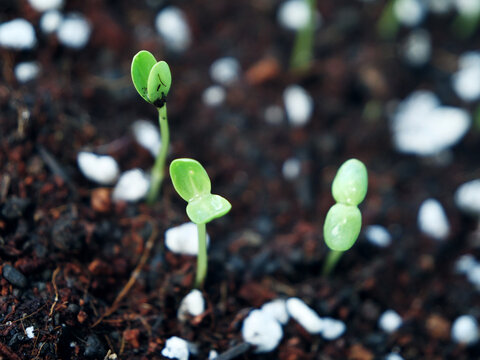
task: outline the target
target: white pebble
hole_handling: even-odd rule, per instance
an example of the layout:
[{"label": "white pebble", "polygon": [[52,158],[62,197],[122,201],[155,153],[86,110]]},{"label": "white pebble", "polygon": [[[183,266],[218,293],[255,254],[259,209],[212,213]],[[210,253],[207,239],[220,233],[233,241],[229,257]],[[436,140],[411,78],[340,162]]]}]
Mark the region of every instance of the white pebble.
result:
[{"label": "white pebble", "polygon": [[222,85],[228,86],[238,80],[240,71],[240,65],[237,59],[230,57],[225,57],[215,60],[211,65],[209,71],[210,76],[212,80]]},{"label": "white pebble", "polygon": [[371,225],[366,227],[365,231],[365,235],[368,241],[374,245],[381,247],[386,247],[390,245],[392,241],[392,237],[386,228],[380,225]]},{"label": "white pebble", "polygon": [[28,1],[32,7],[33,8],[37,11],[40,12],[44,12],[48,10],[52,10],[60,8],[63,4],[63,0],[28,0]]},{"label": "white pebble", "polygon": [[450,230],[450,226],[447,217],[443,208],[439,201],[435,199],[426,199],[421,205],[418,212],[418,216],[417,220],[420,231],[429,236],[435,239],[439,240],[443,240],[448,237]]},{"label": "white pebble", "polygon": [[292,30],[298,30],[303,28],[308,25],[310,20],[310,16],[311,12],[307,1],[301,0],[287,0],[282,3],[279,8],[278,13],[278,20],[281,25],[285,28]]},{"label": "white pebble", "polygon": [[283,336],[283,331],[280,323],[268,314],[260,310],[252,310],[242,324],[242,335],[244,340],[255,347],[255,352],[258,353],[270,352],[276,348],[280,342]]},{"label": "white pebble", "polygon": [[40,27],[43,32],[47,34],[53,33],[54,32],[58,30],[58,28],[62,22],[63,18],[61,13],[59,11],[55,10],[52,10],[45,12],[42,16],[40,20]]},{"label": "white pebble", "polygon": [[34,326],[30,326],[26,328],[25,327],[25,332],[28,338],[31,339],[35,338],[34,330]]},{"label": "white pebble", "polygon": [[145,197],[148,191],[150,184],[150,180],[141,169],[133,169],[123,173],[120,177],[119,180],[114,189],[112,196],[114,200],[120,200],[133,202],[138,201]]},{"label": "white pebble", "polygon": [[282,123],[284,118],[284,112],[281,106],[275,105],[269,105],[264,111],[264,117],[266,122],[272,125],[278,125]]},{"label": "white pebble", "polygon": [[399,314],[397,313],[393,310],[386,310],[380,317],[378,323],[380,328],[384,331],[388,333],[390,333],[394,332],[400,328],[403,322],[403,321]]},{"label": "white pebble", "polygon": [[394,14],[398,21],[404,25],[409,27],[413,27],[419,25],[423,20],[426,14],[426,9],[423,2],[419,0],[395,0],[393,8]]},{"label": "white pebble", "polygon": [[479,337],[478,323],[474,317],[469,315],[462,315],[455,320],[452,326],[451,331],[451,336],[453,341],[459,343],[469,345],[473,345],[478,341]]},{"label": "white pebble", "polygon": [[321,334],[324,339],[329,340],[334,340],[338,338],[343,335],[346,330],[346,326],[345,323],[340,320],[335,319],[326,317],[327,318],[323,318],[323,330]]},{"label": "white pebble", "polygon": [[193,290],[183,298],[178,309],[177,316],[180,321],[186,321],[188,315],[195,316],[201,315],[205,310],[205,301],[201,292],[197,289],[193,289]]},{"label": "white pebble", "polygon": [[63,20],[59,26],[57,30],[57,35],[60,43],[61,43],[65,46],[77,49],[83,48],[88,42],[90,37],[91,31],[91,24],[87,21],[83,15],[77,13],[73,13],[66,16]]},{"label": "white pebble", "polygon": [[312,309],[302,300],[298,298],[289,298],[286,303],[287,310],[291,317],[297,321],[307,331],[312,334],[317,334],[321,333],[324,329],[324,320]]},{"label": "white pebble", "polygon": [[301,163],[299,159],[295,158],[288,158],[284,163],[282,167],[282,173],[285,179],[288,180],[292,180],[297,179],[301,172]]},{"label": "white pebble", "polygon": [[400,103],[392,119],[391,125],[394,143],[398,151],[405,153],[411,153],[423,156],[430,156],[435,155],[457,143],[463,137],[470,127],[471,123],[470,115],[463,109],[451,107],[441,106],[437,97],[432,93],[428,91],[416,91]]},{"label": "white pebble", "polygon": [[38,63],[34,62],[24,62],[17,64],[14,69],[14,72],[18,82],[21,83],[25,83],[34,79],[39,75],[40,69]]},{"label": "white pebble", "polygon": [[480,97],[480,52],[476,51],[477,52],[468,52],[460,56],[458,70],[452,77],[452,86],[458,96],[463,100],[467,102],[477,101]]},{"label": "white pebble", "polygon": [[291,125],[296,127],[303,126],[310,120],[313,110],[313,98],[309,95],[305,89],[297,85],[292,85],[285,89],[283,96],[287,117]]},{"label": "white pebble", "polygon": [[392,353],[388,354],[385,358],[385,360],[404,360],[399,354],[395,353]]},{"label": "white pebble", "polygon": [[205,105],[212,107],[215,107],[221,105],[225,100],[226,96],[226,92],[225,90],[222,86],[218,85],[212,85],[205,89],[202,95],[202,99]]},{"label": "white pebble", "polygon": [[[168,249],[173,252],[178,254],[189,255],[193,256],[198,254],[198,232],[196,224],[189,222],[169,229],[165,233],[165,244]],[[207,233],[207,247],[209,243],[209,237]]]},{"label": "white pebble", "polygon": [[462,15],[466,17],[473,17],[480,12],[480,1],[476,0],[455,0],[455,4],[458,12]]},{"label": "white pebble", "polygon": [[33,48],[37,42],[34,28],[31,23],[24,19],[19,18],[0,24],[0,46],[17,50],[24,50]]},{"label": "white pebble", "polygon": [[168,358],[173,359],[184,360],[188,360],[189,356],[189,346],[187,341],[178,337],[174,336],[167,339],[164,349],[161,352],[162,355]]},{"label": "white pebble", "polygon": [[136,140],[140,145],[146,149],[155,157],[156,157],[160,150],[161,146],[161,140],[160,133],[158,127],[154,125],[150,122],[145,120],[138,120],[133,123],[132,128],[133,134]]},{"label": "white pebble", "polygon": [[266,303],[261,307],[261,311],[268,314],[278,321],[280,324],[284,325],[288,322],[289,318],[289,315],[287,311],[286,305],[286,301],[282,299],[276,299]]},{"label": "white pebble", "polygon": [[455,271],[460,274],[467,274],[474,269],[477,265],[478,264],[474,256],[470,254],[466,254],[461,256],[460,256],[455,263]]},{"label": "white pebble", "polygon": [[413,66],[421,66],[425,64],[430,60],[431,52],[431,41],[429,33],[426,30],[420,29],[411,32],[407,38],[404,47],[404,56],[407,62]]},{"label": "white pebble", "polygon": [[480,290],[480,264],[476,263],[467,273],[466,272],[467,278],[472,285],[474,285],[477,290]]},{"label": "white pebble", "polygon": [[455,195],[455,203],[458,208],[462,211],[473,215],[480,216],[480,179],[476,179],[463,184],[456,190]]},{"label": "white pebble", "polygon": [[119,174],[119,167],[116,161],[113,157],[105,155],[99,155],[92,153],[83,151],[78,153],[77,158],[77,163],[80,170],[86,178],[94,182],[104,185],[109,185],[115,182]]},{"label": "white pebble", "polygon": [[182,10],[174,6],[168,6],[159,12],[155,20],[156,29],[162,37],[167,48],[171,49],[171,50],[180,52],[186,50],[189,46],[191,42],[191,36],[190,29],[187,23],[186,18]]}]

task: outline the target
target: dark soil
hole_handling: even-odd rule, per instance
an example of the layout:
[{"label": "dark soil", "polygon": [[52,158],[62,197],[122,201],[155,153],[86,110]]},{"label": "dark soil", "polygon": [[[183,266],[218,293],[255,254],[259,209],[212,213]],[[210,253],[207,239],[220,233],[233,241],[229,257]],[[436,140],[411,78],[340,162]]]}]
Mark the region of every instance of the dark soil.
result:
[{"label": "dark soil", "polygon": [[[54,35],[45,37],[38,28],[39,14],[30,8],[27,1],[0,1],[0,22],[23,16],[36,26],[39,44],[33,51],[0,51],[0,273],[0,359],[103,359],[109,350],[121,359],[163,359],[160,353],[168,337],[178,336],[198,344],[199,354],[193,359],[205,359],[212,348],[222,353],[241,343],[241,324],[250,309],[278,297],[299,296],[321,315],[342,319],[347,325],[346,334],[331,343],[307,333],[292,320],[284,329],[284,340],[273,353],[258,356],[247,350],[238,359],[378,359],[395,350],[406,359],[480,359],[480,345],[466,348],[450,341],[450,323],[461,314],[480,315],[480,295],[463,276],[455,275],[452,264],[464,252],[479,256],[479,236],[474,219],[462,216],[453,203],[453,193],[461,183],[480,176],[478,161],[479,132],[474,129],[452,150],[454,161],[445,167],[413,156],[399,155],[392,147],[387,118],[387,101],[404,97],[417,88],[433,89],[446,104],[466,106],[455,97],[448,83],[459,53],[479,47],[480,38],[460,40],[449,31],[453,16],[429,16],[426,22],[434,48],[431,62],[417,70],[403,62],[400,45],[408,32],[404,29],[391,41],[381,40],[374,28],[383,4],[341,0],[318,1],[323,23],[316,36],[315,59],[309,71],[293,75],[287,68],[294,35],[278,26],[275,13],[280,1],[181,1],[174,3],[186,12],[195,42],[182,54],[169,53],[154,29],[154,17],[165,4],[161,1],[93,0],[69,1],[64,10],[82,12],[94,26],[88,46],[78,52],[61,46]],[[168,181],[164,184],[162,198],[155,206],[110,202],[110,189],[100,188],[83,177],[76,164],[76,155],[82,148],[115,156],[123,170],[139,167],[147,170],[154,164],[150,154],[134,143],[129,127],[138,117],[156,121],[156,112],[135,93],[129,74],[131,57],[142,48],[169,62],[174,80],[168,103],[172,146],[170,158],[192,157],[204,164],[212,180],[213,190],[231,201],[233,208],[229,215],[207,225],[212,241],[209,257],[209,274],[203,291],[208,309],[205,314],[182,324],[175,315],[180,301],[192,288],[196,258],[175,255],[164,249],[164,231],[187,220],[183,203]],[[393,233],[393,245],[384,249],[374,248],[362,235],[355,246],[343,256],[332,277],[320,276],[327,249],[322,240],[323,218],[333,202],[329,187],[338,166],[351,156],[361,159],[369,170],[369,193],[361,207],[364,225],[383,224]],[[305,87],[315,99],[314,117],[306,127],[292,129],[285,120],[280,126],[266,123],[263,114],[268,105],[282,105],[282,90],[295,82]],[[205,106],[200,95],[211,83],[208,73],[211,62],[226,54],[238,58],[243,70],[241,80],[228,89],[226,103],[214,109]],[[452,228],[450,239],[441,244],[420,234],[415,220],[419,204],[430,196],[444,203]],[[37,79],[23,86],[16,82],[12,66],[27,59],[39,61],[42,71]],[[389,336],[377,327],[378,316],[387,309],[395,309],[405,321],[401,329]],[[111,308],[136,267],[149,239],[155,243],[146,263],[128,294]],[[301,178],[292,182],[282,179],[282,163],[293,155],[302,160]],[[379,116],[366,116],[365,105],[374,101],[381,107]],[[248,71],[268,58],[268,76]],[[34,326],[35,339],[26,338],[25,328]],[[140,26],[148,27],[151,31],[138,37]]]}]

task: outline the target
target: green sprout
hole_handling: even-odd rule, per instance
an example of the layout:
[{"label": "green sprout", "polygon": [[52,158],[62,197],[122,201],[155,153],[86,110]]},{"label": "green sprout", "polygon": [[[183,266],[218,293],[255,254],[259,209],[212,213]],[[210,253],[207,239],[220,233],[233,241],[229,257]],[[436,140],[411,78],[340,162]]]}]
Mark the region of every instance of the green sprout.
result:
[{"label": "green sprout", "polygon": [[306,70],[310,66],[313,56],[313,55],[316,9],[316,0],[304,0],[308,6],[309,12],[309,19],[306,25],[297,31],[294,45],[290,61],[290,67],[295,70]]},{"label": "green sprout", "polygon": [[331,207],[326,216],[324,227],[324,240],[330,251],[327,257],[324,268],[324,274],[329,274],[335,266],[342,254],[353,246],[357,239],[361,230],[362,218],[360,211],[357,206],[363,201],[366,195],[368,186],[368,176],[366,167],[362,162],[356,159],[350,159],[339,168],[332,184],[332,195],[337,203]]},{"label": "green sprout", "polygon": [[229,201],[219,195],[211,194],[211,184],[210,179],[206,171],[198,161],[186,158],[182,158],[173,160],[170,166],[170,176],[174,187],[178,194],[188,203],[186,210],[188,216],[193,223],[197,224],[199,247],[197,261],[197,270],[195,282],[195,287],[199,288],[203,285],[207,272],[207,255],[206,232],[206,224],[212,220],[223,216],[229,212],[231,208]]},{"label": "green sprout", "polygon": [[157,62],[154,56],[148,51],[142,50],[135,55],[132,61],[131,68],[131,73],[133,84],[140,95],[143,99],[157,108],[159,115],[159,121],[161,136],[161,148],[159,153],[156,158],[152,172],[150,189],[147,195],[147,202],[152,205],[157,199],[164,177],[165,170],[164,169],[169,146],[169,131],[167,113],[166,99],[171,86],[171,73],[168,64],[164,61]]}]

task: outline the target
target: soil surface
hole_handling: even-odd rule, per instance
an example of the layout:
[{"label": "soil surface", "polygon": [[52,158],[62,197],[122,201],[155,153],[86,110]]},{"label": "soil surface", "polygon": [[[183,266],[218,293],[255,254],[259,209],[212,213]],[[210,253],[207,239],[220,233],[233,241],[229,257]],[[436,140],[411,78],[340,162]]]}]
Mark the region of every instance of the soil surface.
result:
[{"label": "soil surface", "polygon": [[[308,333],[292,319],[284,328],[284,339],[273,353],[255,355],[251,349],[238,355],[237,359],[381,359],[393,350],[406,359],[480,359],[480,345],[465,347],[450,340],[451,322],[461,314],[480,315],[480,295],[464,276],[455,274],[454,263],[462,253],[480,256],[480,242],[475,220],[459,213],[452,196],[460,184],[480,176],[478,160],[479,131],[473,128],[452,151],[453,161],[443,165],[437,161],[399,154],[393,148],[388,123],[389,100],[402,99],[415,89],[432,89],[444,103],[471,109],[454,95],[449,80],[460,54],[479,47],[479,38],[460,40],[449,29],[455,15],[429,16],[424,25],[432,37],[432,60],[418,69],[404,63],[401,45],[409,31],[403,27],[391,41],[378,37],[376,24],[384,3],[340,0],[318,1],[323,20],[315,38],[315,59],[307,72],[291,73],[288,66],[295,35],[279,26],[275,16],[280,1],[179,1],[174,3],[185,12],[194,40],[183,53],[170,52],[155,31],[154,20],[165,1],[67,0],[62,12],[81,12],[91,23],[93,31],[85,49],[73,50],[60,45],[55,35],[44,35],[39,28],[40,15],[25,0],[0,2],[0,22],[21,17],[34,24],[39,44],[27,51],[0,50],[0,273],[0,359],[104,359],[109,351],[120,359],[163,359],[161,352],[168,337],[179,336],[197,345],[198,353],[192,359],[207,359],[210,350],[224,352],[242,343],[241,323],[249,311],[274,298],[300,297],[321,315],[343,320],[347,327],[345,334],[333,342]],[[164,230],[187,221],[184,204],[167,179],[158,204],[112,202],[111,187],[101,187],[82,176],[75,159],[80,150],[113,155],[123,171],[138,167],[149,171],[154,159],[132,139],[131,124],[140,117],[156,123],[156,111],[136,94],[129,75],[132,56],[142,48],[169,62],[174,80],[168,102],[171,143],[170,159],[192,156],[205,166],[212,180],[213,192],[226,197],[234,205],[229,215],[206,226],[211,238],[208,276],[203,291],[208,311],[183,323],[177,319],[178,304],[193,286],[196,258],[173,254],[164,247]],[[381,224],[393,234],[392,246],[376,248],[361,235],[356,245],[344,255],[330,278],[320,274],[327,251],[322,235],[323,219],[333,201],[329,188],[338,167],[351,156],[363,160],[369,171],[369,192],[361,207],[364,225]],[[310,123],[293,129],[285,118],[277,125],[265,121],[264,112],[270,105],[283,105],[282,92],[290,84],[300,84],[313,96],[315,109]],[[240,79],[228,88],[224,104],[211,109],[202,102],[202,92],[213,83],[208,72],[212,62],[222,56],[234,56],[242,67]],[[431,196],[443,203],[452,229],[448,240],[440,243],[419,233],[416,217],[420,203]],[[15,63],[36,60],[42,71],[36,80],[20,85],[12,72]],[[389,308],[401,314],[404,324],[399,330],[389,335],[378,328],[378,316]],[[301,160],[301,173],[296,180],[284,180],[281,166],[291,156]],[[117,298],[144,255],[148,255],[127,295]],[[34,339],[27,337],[28,327],[34,327]]]}]

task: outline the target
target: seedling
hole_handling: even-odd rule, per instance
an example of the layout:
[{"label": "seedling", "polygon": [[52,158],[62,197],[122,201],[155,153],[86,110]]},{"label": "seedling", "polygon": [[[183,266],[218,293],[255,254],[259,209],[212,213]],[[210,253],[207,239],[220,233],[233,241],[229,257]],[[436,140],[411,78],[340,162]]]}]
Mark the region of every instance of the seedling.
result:
[{"label": "seedling", "polygon": [[133,84],[140,95],[143,99],[157,108],[159,115],[159,121],[161,136],[161,148],[156,158],[151,177],[151,183],[147,197],[147,201],[150,205],[155,202],[157,198],[164,178],[166,157],[167,157],[169,145],[169,131],[167,115],[167,108],[166,104],[167,96],[171,86],[171,73],[168,64],[164,61],[157,61],[153,55],[148,51],[142,50],[134,56],[131,66],[131,73]]},{"label": "seedling", "polygon": [[294,45],[290,61],[291,68],[295,70],[307,70],[312,60],[314,43],[315,20],[316,12],[316,0],[304,0],[309,8],[309,19],[306,25],[297,31]]},{"label": "seedling", "polygon": [[332,195],[337,203],[331,207],[326,216],[324,227],[324,240],[330,251],[324,266],[324,274],[329,274],[333,269],[343,253],[352,247],[356,241],[360,232],[362,220],[361,213],[357,206],[363,201],[367,193],[368,181],[368,175],[365,165],[360,161],[356,159],[350,159],[343,164],[339,169],[332,184]]},{"label": "seedling", "polygon": [[195,287],[200,287],[203,285],[207,271],[206,223],[216,218],[222,217],[230,211],[231,205],[226,199],[218,195],[211,194],[211,183],[208,174],[201,164],[196,160],[185,158],[173,160],[170,166],[170,176],[174,187],[177,192],[187,203],[186,212],[191,221],[197,225],[199,246],[197,261],[197,270],[195,282]]}]

